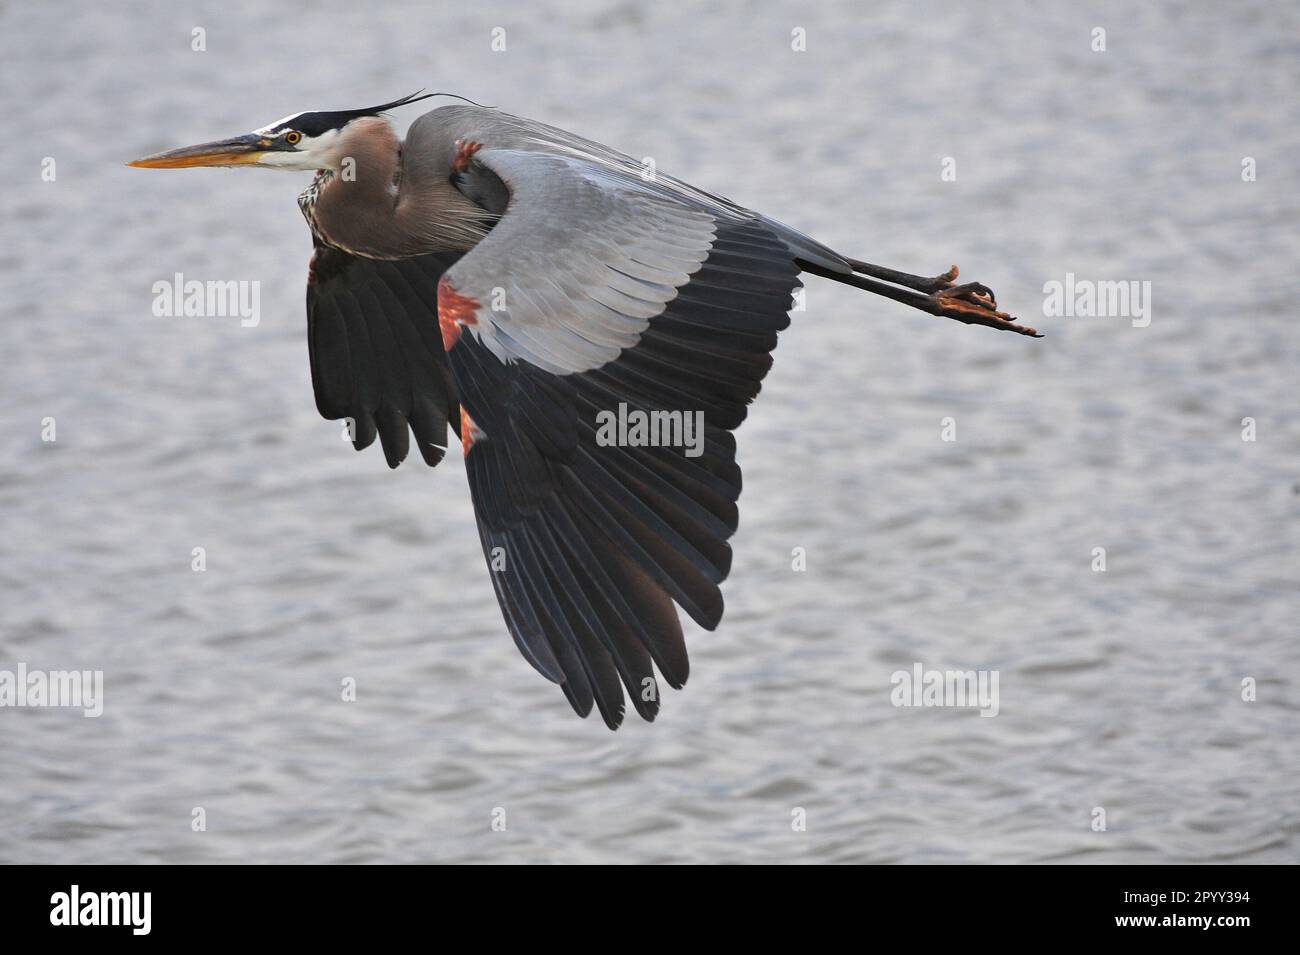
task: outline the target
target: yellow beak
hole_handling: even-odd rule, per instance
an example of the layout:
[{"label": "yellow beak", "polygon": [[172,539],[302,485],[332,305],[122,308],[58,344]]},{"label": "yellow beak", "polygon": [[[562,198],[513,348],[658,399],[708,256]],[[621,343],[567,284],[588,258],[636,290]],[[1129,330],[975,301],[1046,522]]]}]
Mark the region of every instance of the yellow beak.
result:
[{"label": "yellow beak", "polygon": [[254,134],[241,136],[167,151],[126,163],[130,166],[144,168],[182,168],[206,166],[230,166],[257,164],[273,143],[270,139]]}]

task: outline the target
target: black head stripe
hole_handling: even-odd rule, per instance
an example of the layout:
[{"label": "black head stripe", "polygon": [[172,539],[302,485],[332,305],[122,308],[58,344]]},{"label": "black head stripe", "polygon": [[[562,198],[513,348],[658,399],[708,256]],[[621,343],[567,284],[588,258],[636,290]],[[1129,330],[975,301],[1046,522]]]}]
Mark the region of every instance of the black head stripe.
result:
[{"label": "black head stripe", "polygon": [[278,133],[288,129],[295,129],[310,137],[318,136],[328,131],[340,129],[352,120],[365,116],[375,116],[391,109],[431,97],[439,94],[425,94],[421,91],[382,105],[360,109],[340,111],[304,112],[281,123],[270,129],[270,133]]}]

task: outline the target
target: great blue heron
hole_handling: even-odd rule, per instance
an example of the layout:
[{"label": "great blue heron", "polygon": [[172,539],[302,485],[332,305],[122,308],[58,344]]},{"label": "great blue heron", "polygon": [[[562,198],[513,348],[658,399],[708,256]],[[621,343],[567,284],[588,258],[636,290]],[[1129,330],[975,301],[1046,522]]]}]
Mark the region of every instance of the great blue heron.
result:
[{"label": "great blue heron", "polygon": [[[929,279],[847,258],[785,225],[643,166],[626,155],[552,127],[479,106],[447,105],[417,118],[403,143],[381,113],[437,94],[412,95],[373,108],[294,114],[246,135],[157,154],[129,164],[142,167],[257,166],[316,172],[299,203],[315,238],[307,289],[308,338],[316,406],[326,419],[352,419],[357,450],[379,438],[391,468],[406,458],[410,429],[428,466],[442,460],[449,422],[461,440],[482,545],[505,622],[521,652],[586,717],[594,703],[611,729],[624,718],[624,683],[638,714],[651,721],[660,707],[654,668],[676,689],[688,679],[688,659],[674,601],[705,629],[715,629],[724,611],[718,584],[728,575],[741,481],[733,434],[759,390],[803,271],[861,288],[938,316],[1036,336],[998,309],[992,292],[980,283],[955,284],[957,269]],[[694,449],[672,439],[683,416],[703,413],[702,440]],[[637,421],[614,442],[600,432],[614,410]]]}]

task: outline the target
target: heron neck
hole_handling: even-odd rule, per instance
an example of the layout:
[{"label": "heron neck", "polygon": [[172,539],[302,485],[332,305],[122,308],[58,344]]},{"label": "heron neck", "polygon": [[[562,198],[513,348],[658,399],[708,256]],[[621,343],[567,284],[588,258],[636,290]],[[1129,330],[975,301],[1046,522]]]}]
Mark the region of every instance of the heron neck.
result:
[{"label": "heron neck", "polygon": [[401,258],[439,251],[466,251],[486,235],[485,212],[460,194],[448,180],[420,175],[420,169],[404,165],[402,145],[388,122],[372,118],[350,124],[335,156],[335,168],[314,183],[315,201],[313,210],[304,209],[314,230],[330,245],[370,258]]}]

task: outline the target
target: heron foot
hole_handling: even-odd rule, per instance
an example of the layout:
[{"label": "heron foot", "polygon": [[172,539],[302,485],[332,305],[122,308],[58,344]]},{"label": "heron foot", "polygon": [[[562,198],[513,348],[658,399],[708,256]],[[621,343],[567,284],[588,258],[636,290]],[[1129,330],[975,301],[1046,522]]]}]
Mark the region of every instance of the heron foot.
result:
[{"label": "heron foot", "polygon": [[801,269],[878,294],[934,315],[946,317],[968,324],[976,324],[1033,337],[1042,337],[1035,329],[1018,324],[1011,315],[999,310],[995,294],[988,286],[977,282],[955,283],[960,271],[956,265],[940,275],[924,277],[846,257],[844,259],[854,274],[848,277],[841,272],[815,266],[811,263],[799,259]]},{"label": "heron foot", "polygon": [[455,141],[456,152],[452,165],[453,172],[458,174],[466,171],[475,154],[482,148],[482,144],[478,142],[459,139]]},{"label": "heron foot", "polygon": [[1034,337],[1042,337],[1034,328],[1018,324],[1010,314],[999,311],[993,291],[977,281],[960,285],[951,285],[926,297],[931,307],[926,309],[933,314],[950,318],[968,324],[976,324]]}]

